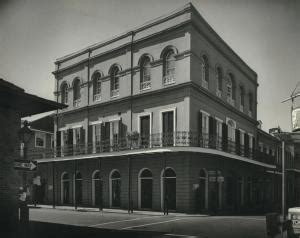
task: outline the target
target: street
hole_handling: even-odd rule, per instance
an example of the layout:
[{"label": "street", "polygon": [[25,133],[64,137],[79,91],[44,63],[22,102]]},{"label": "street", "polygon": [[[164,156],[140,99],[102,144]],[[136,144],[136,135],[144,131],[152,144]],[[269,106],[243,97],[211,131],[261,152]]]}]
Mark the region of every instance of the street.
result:
[{"label": "street", "polygon": [[30,220],[35,221],[54,223],[87,227],[96,228],[101,228],[117,230],[151,231],[162,232],[164,235],[178,237],[187,237],[196,236],[202,238],[216,238],[214,237],[231,238],[259,238],[266,237],[265,222],[265,216],[196,216],[181,214],[171,214],[167,216],[159,215],[157,213],[151,214],[131,214],[111,212],[82,211],[66,210],[42,208],[37,208],[35,209],[30,209]]}]

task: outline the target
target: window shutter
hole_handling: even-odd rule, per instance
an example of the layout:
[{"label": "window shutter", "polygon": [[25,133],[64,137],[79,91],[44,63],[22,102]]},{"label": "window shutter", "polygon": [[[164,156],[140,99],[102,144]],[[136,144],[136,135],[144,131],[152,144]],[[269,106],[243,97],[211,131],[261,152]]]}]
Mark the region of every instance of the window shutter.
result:
[{"label": "window shutter", "polygon": [[199,111],[198,116],[198,137],[197,135],[198,139],[198,143],[200,147],[203,146],[202,133],[202,115],[201,111]]},{"label": "window shutter", "polygon": [[56,156],[59,157],[61,156],[61,134],[62,132],[60,131],[56,131]]},{"label": "window shutter", "polygon": [[237,129],[235,129],[235,140],[236,150],[236,154],[240,155],[240,131]]},{"label": "window shutter", "polygon": [[246,157],[249,157],[249,136],[246,132],[244,135],[244,153]]},{"label": "window shutter", "polygon": [[83,145],[85,144],[85,131],[82,126],[80,129],[80,144]]},{"label": "window shutter", "polygon": [[256,144],[255,140],[256,142],[255,137],[253,137],[252,139],[253,143],[252,141],[253,148],[252,149],[253,158],[255,158],[256,154]]},{"label": "window shutter", "polygon": [[67,143],[65,144],[69,145],[73,145],[73,129],[68,129],[67,132],[68,137],[67,138]]},{"label": "window shutter", "polygon": [[228,147],[228,127],[226,123],[222,123],[222,149],[223,151],[227,151]]},{"label": "window shutter", "polygon": [[93,140],[93,125],[89,125],[88,128],[88,134],[87,132],[88,140],[88,145],[92,144]]},{"label": "window shutter", "polygon": [[215,122],[213,117],[211,115],[209,118],[209,148],[215,148],[215,131],[214,133],[215,128],[214,124]]}]

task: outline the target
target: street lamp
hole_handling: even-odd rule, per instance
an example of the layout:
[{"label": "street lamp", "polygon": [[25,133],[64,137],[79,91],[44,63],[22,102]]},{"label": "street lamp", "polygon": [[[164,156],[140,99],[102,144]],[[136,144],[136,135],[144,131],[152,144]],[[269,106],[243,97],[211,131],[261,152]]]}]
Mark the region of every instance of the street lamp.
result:
[{"label": "street lamp", "polygon": [[[27,160],[27,145],[29,141],[30,141],[33,136],[34,132],[28,127],[29,125],[28,121],[26,119],[23,123],[23,127],[18,131],[18,135],[19,139],[23,145],[23,160]],[[27,178],[27,176],[26,172],[23,172],[23,187],[25,187]]]}]

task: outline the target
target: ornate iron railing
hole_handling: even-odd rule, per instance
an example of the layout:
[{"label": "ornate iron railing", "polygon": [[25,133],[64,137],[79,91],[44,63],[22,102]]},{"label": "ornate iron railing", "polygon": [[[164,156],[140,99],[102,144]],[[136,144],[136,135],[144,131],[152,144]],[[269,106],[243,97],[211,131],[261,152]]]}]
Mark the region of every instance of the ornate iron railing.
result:
[{"label": "ornate iron railing", "polygon": [[207,134],[199,134],[194,132],[182,131],[179,132],[162,133],[147,135],[134,134],[121,137],[117,137],[111,140],[105,140],[84,144],[77,144],[58,146],[54,148],[39,150],[34,149],[30,150],[27,150],[28,159],[35,159],[57,157],[61,157],[78,155],[99,153],[132,150],[140,150],[149,148],[170,147],[195,147],[204,148],[221,151],[241,156],[247,158],[271,164],[276,164],[276,157],[253,149],[248,146],[239,145],[234,141],[229,140],[231,139],[224,140],[220,137]]}]

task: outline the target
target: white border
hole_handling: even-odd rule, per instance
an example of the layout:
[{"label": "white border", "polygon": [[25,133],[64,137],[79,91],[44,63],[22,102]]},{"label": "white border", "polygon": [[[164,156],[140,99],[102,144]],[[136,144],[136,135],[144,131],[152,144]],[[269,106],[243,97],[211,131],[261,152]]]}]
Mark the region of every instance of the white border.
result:
[{"label": "white border", "polygon": [[[159,111],[159,132],[162,136],[162,114],[165,112],[173,111],[173,129],[174,137],[173,135],[174,139],[174,146],[177,144],[175,143],[176,137],[177,119],[176,121],[177,117],[177,113],[176,115],[177,108],[175,107],[173,107],[171,108],[164,109]],[[161,141],[161,145],[162,147],[162,143]]]}]

